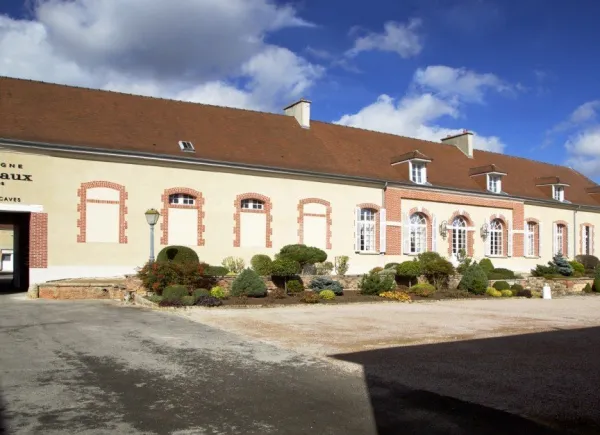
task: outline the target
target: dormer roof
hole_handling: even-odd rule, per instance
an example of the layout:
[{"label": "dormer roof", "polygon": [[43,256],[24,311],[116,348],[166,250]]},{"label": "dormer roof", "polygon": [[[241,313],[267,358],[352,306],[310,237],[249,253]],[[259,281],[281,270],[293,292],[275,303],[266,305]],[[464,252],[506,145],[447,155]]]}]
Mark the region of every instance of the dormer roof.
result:
[{"label": "dormer roof", "polygon": [[477,166],[479,167],[470,168],[469,171],[469,175],[471,176],[484,174],[491,173],[495,173],[505,175],[508,173],[505,171],[500,169],[497,165],[493,164],[489,164],[491,165]]},{"label": "dormer roof", "polygon": [[418,150],[414,150],[391,158],[391,164],[393,165],[402,163],[408,161],[414,160],[418,160],[431,163],[432,159],[423,153]]}]

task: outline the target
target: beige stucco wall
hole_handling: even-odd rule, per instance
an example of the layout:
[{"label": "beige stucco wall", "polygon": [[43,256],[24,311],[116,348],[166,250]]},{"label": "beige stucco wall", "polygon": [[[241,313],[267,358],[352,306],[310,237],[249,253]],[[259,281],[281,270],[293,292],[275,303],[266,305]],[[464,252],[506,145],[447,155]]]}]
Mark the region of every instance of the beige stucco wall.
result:
[{"label": "beige stucco wall", "polygon": [[[204,231],[205,246],[194,246],[202,260],[214,264],[220,264],[223,258],[231,255],[241,257],[249,264],[251,257],[258,253],[274,254],[281,246],[298,242],[298,202],[305,198],[319,198],[330,202],[332,210],[332,249],[326,251],[331,261],[338,255],[350,255],[350,272],[362,272],[384,263],[384,255],[355,255],[354,250],[354,228],[355,206],[360,203],[373,203],[381,205],[382,194],[380,189],[356,185],[346,185],[323,181],[254,175],[240,172],[219,172],[194,169],[109,162],[85,161],[68,158],[19,153],[3,150],[0,154],[0,161],[21,164],[24,168],[18,171],[33,175],[33,182],[8,181],[0,189],[0,196],[19,198],[22,204],[41,204],[48,215],[48,271],[39,271],[38,276],[83,274],[108,275],[125,272],[143,264],[148,259],[149,245],[149,230],[143,213],[149,208],[162,209],[161,196],[166,188],[185,187],[200,191],[204,199]],[[127,191],[127,244],[101,242],[77,243],[78,192],[81,182],[108,181],[124,185]],[[269,197],[272,202],[272,248],[234,247],[234,204],[236,195],[253,192]],[[243,240],[254,246],[256,237],[264,237],[264,229],[243,233],[247,223],[254,218],[265,220],[263,214],[241,213]],[[87,212],[95,215],[91,219],[107,218],[109,213],[97,214],[94,209],[96,203]],[[156,252],[160,249],[160,220],[156,230],[155,242]],[[111,240],[115,239],[113,218],[106,231]],[[100,199],[115,199],[102,196],[113,194],[97,191]],[[308,218],[305,232],[314,224]]]},{"label": "beige stucco wall", "polygon": [[0,228],[0,250],[4,249],[8,249],[9,250],[13,249],[13,243],[14,239],[13,234],[13,230],[11,227],[10,229],[6,228]]}]

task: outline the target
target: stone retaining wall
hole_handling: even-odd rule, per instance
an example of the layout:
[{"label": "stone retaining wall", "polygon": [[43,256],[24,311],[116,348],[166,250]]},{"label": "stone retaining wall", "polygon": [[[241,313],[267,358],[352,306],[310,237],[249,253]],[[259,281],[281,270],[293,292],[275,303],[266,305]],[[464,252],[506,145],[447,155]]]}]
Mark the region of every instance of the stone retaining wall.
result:
[{"label": "stone retaining wall", "polygon": [[66,282],[56,282],[50,283],[39,284],[36,289],[30,289],[29,296],[33,298],[37,297],[41,299],[67,300],[84,299],[123,299],[126,290],[123,285],[108,283],[103,284],[98,282],[85,283],[79,282],[74,283]]}]

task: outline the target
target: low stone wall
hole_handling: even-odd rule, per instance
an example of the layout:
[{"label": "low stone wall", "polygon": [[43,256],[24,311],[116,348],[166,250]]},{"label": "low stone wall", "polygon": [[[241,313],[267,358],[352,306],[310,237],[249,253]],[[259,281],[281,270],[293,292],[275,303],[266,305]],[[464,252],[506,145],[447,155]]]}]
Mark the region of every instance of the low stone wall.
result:
[{"label": "low stone wall", "polygon": [[41,299],[68,300],[83,299],[123,299],[126,290],[125,286],[121,284],[94,282],[87,283],[81,282],[54,282],[50,283],[39,284],[36,290],[31,288],[29,293],[30,297],[35,298],[37,292],[37,297]]},{"label": "low stone wall", "polygon": [[547,283],[551,290],[552,294],[561,295],[566,294],[581,293],[587,284],[593,285],[593,279],[587,277],[583,278],[555,279],[546,279],[542,277],[530,277],[523,279],[512,280],[524,287],[524,288],[537,291],[541,291],[545,283]]}]

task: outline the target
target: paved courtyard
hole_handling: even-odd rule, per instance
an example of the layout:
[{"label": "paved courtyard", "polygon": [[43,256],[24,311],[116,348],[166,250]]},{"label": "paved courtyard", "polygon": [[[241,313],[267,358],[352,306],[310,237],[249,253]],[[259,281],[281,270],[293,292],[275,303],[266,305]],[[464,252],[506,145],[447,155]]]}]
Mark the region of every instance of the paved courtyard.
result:
[{"label": "paved courtyard", "polygon": [[[252,310],[195,310],[192,315],[153,311],[109,301],[30,301],[21,294],[0,295],[0,404],[0,424],[11,434],[358,434],[553,434],[557,433],[600,434],[598,401],[600,332],[599,298],[584,297],[545,301],[461,301],[405,305],[397,304]],[[516,335],[502,337],[505,331]]]}]

